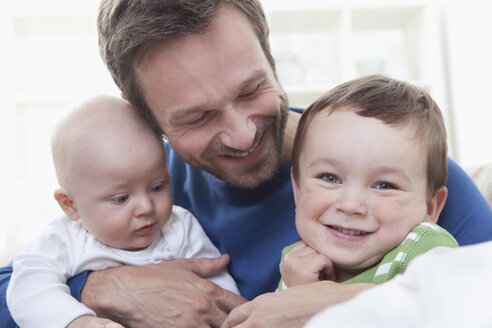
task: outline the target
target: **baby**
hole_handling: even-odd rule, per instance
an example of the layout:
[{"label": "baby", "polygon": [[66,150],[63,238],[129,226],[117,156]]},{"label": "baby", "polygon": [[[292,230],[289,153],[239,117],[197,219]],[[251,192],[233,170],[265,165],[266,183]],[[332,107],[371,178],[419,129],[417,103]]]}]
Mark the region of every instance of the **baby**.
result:
[{"label": "baby", "polygon": [[438,107],[427,93],[409,84],[381,76],[370,76],[344,83],[325,94],[304,112],[299,124],[294,143],[292,159],[292,181],[296,206],[296,227],[303,240],[284,249],[281,267],[282,278],[279,289],[326,279],[347,283],[356,282],[381,283],[404,271],[414,257],[437,247],[458,247],[457,243],[450,234],[435,224],[446,200],[447,158],[446,133],[442,115]]},{"label": "baby", "polygon": [[[217,257],[221,254],[208,238],[193,215],[181,207],[173,206],[165,150],[161,136],[152,129],[130,104],[121,99],[108,96],[99,96],[84,103],[70,113],[56,128],[52,140],[52,152],[55,169],[60,188],[54,192],[55,198],[65,215],[51,222],[41,236],[20,253],[13,261],[13,274],[7,292],[8,305],[15,322],[22,327],[122,327],[109,320],[95,317],[95,313],[71,297],[66,280],[85,270],[100,270],[125,264],[134,265],[145,265],[177,258],[188,258]],[[239,294],[235,281],[224,271],[209,279],[224,288]]]}]

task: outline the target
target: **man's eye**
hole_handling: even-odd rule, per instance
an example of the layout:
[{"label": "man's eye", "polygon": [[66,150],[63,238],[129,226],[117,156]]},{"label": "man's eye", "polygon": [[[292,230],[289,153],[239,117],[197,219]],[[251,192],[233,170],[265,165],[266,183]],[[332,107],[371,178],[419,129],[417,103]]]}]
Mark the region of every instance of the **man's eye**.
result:
[{"label": "man's eye", "polygon": [[319,178],[327,182],[332,183],[340,183],[340,182],[339,178],[335,175],[331,174],[321,174]]},{"label": "man's eye", "polygon": [[189,125],[195,125],[200,123],[206,119],[209,113],[208,111],[204,111],[204,112],[197,113],[188,119],[186,124]]},{"label": "man's eye", "polygon": [[240,97],[241,98],[248,98],[253,96],[258,92],[260,88],[260,84],[257,84],[254,89],[246,91],[246,92],[241,94]]},{"label": "man's eye", "polygon": [[117,203],[123,203],[127,201],[129,197],[128,195],[121,195],[123,196],[119,196],[112,198],[112,202],[113,201]]},{"label": "man's eye", "polygon": [[387,190],[391,189],[395,189],[397,188],[393,185],[389,183],[385,182],[382,182],[378,183],[375,187],[376,189]]}]

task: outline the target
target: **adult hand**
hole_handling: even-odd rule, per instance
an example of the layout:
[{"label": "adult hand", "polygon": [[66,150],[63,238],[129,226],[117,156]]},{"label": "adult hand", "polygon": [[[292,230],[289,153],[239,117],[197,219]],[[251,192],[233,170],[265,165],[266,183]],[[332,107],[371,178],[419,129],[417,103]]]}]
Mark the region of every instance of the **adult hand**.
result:
[{"label": "adult hand", "polygon": [[221,288],[209,281],[202,278],[218,272],[228,264],[229,260],[227,254],[215,259],[179,259],[142,267],[124,266],[91,273],[82,291],[82,302],[92,309],[101,317],[105,317],[133,328],[176,327],[182,328],[191,327],[220,327],[227,315],[232,309],[246,301],[240,296]]},{"label": "adult hand", "polygon": [[317,282],[322,278],[321,280],[336,280],[333,264],[330,259],[326,256],[317,252],[302,241],[298,244],[287,253],[282,262],[282,275],[285,286],[290,287]]},{"label": "adult hand", "polygon": [[234,309],[227,318],[222,327],[223,328],[229,328],[233,327],[244,328],[252,327],[256,328],[269,327],[296,328],[301,327],[314,315],[329,306],[340,303],[349,299],[372,286],[371,284],[339,284],[332,281],[321,281],[315,283],[297,286],[278,292],[261,295],[250,302],[244,304]]}]

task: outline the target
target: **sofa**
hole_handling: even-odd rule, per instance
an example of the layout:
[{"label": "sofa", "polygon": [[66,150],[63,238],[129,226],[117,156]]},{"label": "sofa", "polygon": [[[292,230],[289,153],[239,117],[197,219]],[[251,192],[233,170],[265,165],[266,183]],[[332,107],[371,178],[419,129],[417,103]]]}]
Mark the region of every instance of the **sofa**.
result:
[{"label": "sofa", "polygon": [[468,174],[474,181],[481,192],[491,207],[492,207],[492,163],[488,163],[483,165],[471,167],[465,169]]}]

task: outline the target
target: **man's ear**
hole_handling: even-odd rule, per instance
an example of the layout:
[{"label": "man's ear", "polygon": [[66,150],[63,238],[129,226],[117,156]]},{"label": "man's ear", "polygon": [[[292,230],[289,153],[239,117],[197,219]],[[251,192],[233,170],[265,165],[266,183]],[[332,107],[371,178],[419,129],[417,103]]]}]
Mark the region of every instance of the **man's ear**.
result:
[{"label": "man's ear", "polygon": [[293,169],[291,167],[291,179],[293,191],[295,204],[297,205],[299,195],[298,197],[299,190],[298,192],[298,186],[294,177]]},{"label": "man's ear", "polygon": [[70,220],[76,221],[80,219],[79,213],[78,212],[73,201],[66,190],[64,188],[60,188],[56,190],[55,189],[54,196],[60,207]]},{"label": "man's ear", "polygon": [[448,191],[446,187],[441,187],[428,202],[427,209],[427,213],[426,220],[431,222],[436,223],[441,212],[443,208],[447,197]]}]

